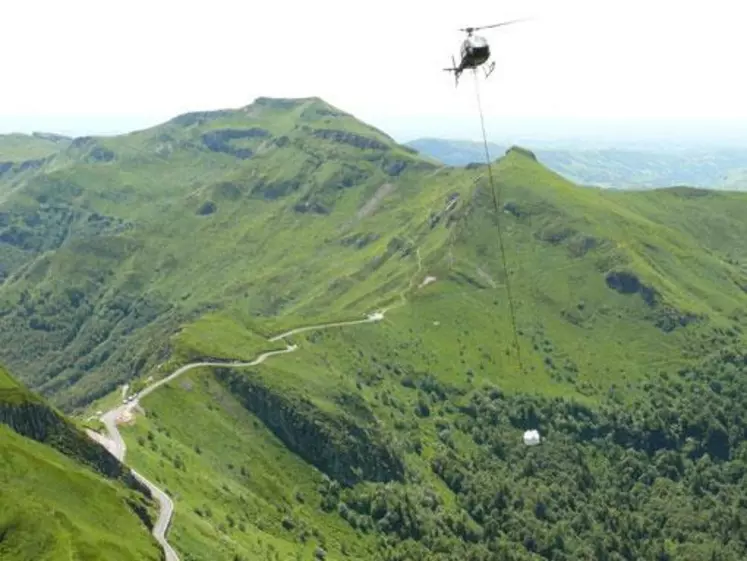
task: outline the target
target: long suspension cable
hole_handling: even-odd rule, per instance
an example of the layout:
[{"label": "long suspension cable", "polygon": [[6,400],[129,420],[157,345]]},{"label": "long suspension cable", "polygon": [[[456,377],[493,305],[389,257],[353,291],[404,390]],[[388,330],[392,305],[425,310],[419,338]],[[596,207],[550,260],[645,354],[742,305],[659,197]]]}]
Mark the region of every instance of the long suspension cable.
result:
[{"label": "long suspension cable", "polygon": [[515,345],[520,371],[523,375],[524,369],[519,340],[515,309],[507,263],[505,247],[501,225],[498,199],[492,171],[491,159],[489,150],[482,106],[479,88],[479,81],[476,68],[472,70],[475,80],[475,89],[483,139],[484,148],[489,180],[497,225],[500,251],[506,286],[507,295]]}]

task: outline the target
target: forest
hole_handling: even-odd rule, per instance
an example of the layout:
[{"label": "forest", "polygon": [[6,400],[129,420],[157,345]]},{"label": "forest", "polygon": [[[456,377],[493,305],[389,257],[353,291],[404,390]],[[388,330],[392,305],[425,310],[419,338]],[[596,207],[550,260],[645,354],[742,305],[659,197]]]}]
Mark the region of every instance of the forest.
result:
[{"label": "forest", "polygon": [[[431,469],[457,497],[457,505],[448,506],[439,491],[424,485],[391,483],[345,488],[330,480],[323,489],[325,511],[334,509],[360,532],[380,535],[379,561],[467,559],[471,561],[586,560],[611,561],[651,560],[736,561],[747,557],[747,534],[745,530],[747,453],[744,412],[747,405],[747,354],[722,349],[696,369],[681,369],[676,377],[643,383],[633,403],[625,404],[613,396],[594,408],[568,399],[506,394],[497,387],[485,387],[471,394],[461,406],[437,390],[427,394],[432,415],[459,408],[452,421],[438,420],[440,445],[431,462]],[[544,439],[539,447],[525,447],[521,440],[522,430],[537,428]],[[460,447],[454,443],[466,438],[478,446]]]}]

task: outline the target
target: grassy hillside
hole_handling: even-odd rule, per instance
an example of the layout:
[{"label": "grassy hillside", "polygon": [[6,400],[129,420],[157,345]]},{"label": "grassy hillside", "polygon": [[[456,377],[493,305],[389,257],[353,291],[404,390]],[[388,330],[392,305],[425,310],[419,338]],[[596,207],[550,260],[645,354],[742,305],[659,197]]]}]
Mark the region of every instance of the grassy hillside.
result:
[{"label": "grassy hillside", "polygon": [[[291,327],[362,318],[372,310],[387,309],[383,322],[292,335],[300,349],[251,368],[216,368],[190,372],[145,398],[136,424],[123,429],[132,465],[175,497],[176,513],[170,539],[185,559],[358,559],[372,561],[471,559],[742,559],[746,553],[739,523],[744,513],[743,355],[747,297],[747,195],[687,188],[624,192],[579,187],[547,168],[529,151],[516,147],[494,164],[498,213],[483,165],[460,170],[434,164],[319,99],[259,99],[245,108],[183,115],[152,129],[112,138],[81,138],[15,183],[0,211],[0,356],[21,373],[24,381],[67,410],[94,410],[119,400],[117,385],[130,381],[135,389],[193,359],[248,359],[286,344],[266,338]],[[515,349],[498,237],[503,232],[520,345]],[[537,427],[548,440],[539,448],[525,449],[520,433]]]},{"label": "grassy hillside", "polygon": [[21,134],[10,134],[0,135],[0,162],[12,162],[21,163],[26,161],[43,159],[52,155],[65,148],[72,139],[66,137],[52,134],[35,133],[31,135]]},{"label": "grassy hillside", "polygon": [[39,397],[32,394],[0,367],[0,485],[3,490],[0,496],[0,558],[10,561],[33,559],[55,560],[82,559],[148,559],[157,560],[161,558],[161,552],[149,533],[153,508],[143,494],[124,485],[120,467],[111,465],[104,456],[109,454],[101,448],[99,457],[94,449],[101,447],[92,443],[70,423],[60,418],[56,424],[50,422],[50,416],[55,417]]},{"label": "grassy hillside", "polygon": [[[115,139],[76,139],[69,150],[14,193],[2,216],[3,261],[7,278],[0,295],[5,359],[34,387],[68,407],[110,391],[115,384],[156,365],[162,357],[164,338],[181,324],[212,309],[228,306],[255,315],[293,314],[304,307],[319,312],[319,293],[346,291],[351,280],[344,278],[364,268],[365,263],[385,250],[388,239],[357,241],[357,224],[381,205],[391,208],[407,195],[384,185],[398,177],[411,193],[432,168],[373,130],[315,100],[288,103],[261,100],[249,108],[233,112],[182,116],[158,128]],[[403,217],[383,212],[381,230]],[[367,309],[361,302],[348,313],[358,315]],[[21,338],[32,343],[20,346]]]},{"label": "grassy hillside", "polygon": [[[695,149],[666,152],[653,150],[613,149],[571,149],[537,148],[535,152],[540,161],[554,171],[575,182],[613,188],[649,188],[687,185],[693,187],[745,190],[744,182],[739,179],[747,172],[747,151],[738,148],[730,149],[716,148],[710,151]],[[412,141],[406,144],[422,153],[448,165],[464,166],[474,162],[484,162],[484,148],[482,142],[424,138]],[[489,149],[491,154],[496,155],[504,153],[507,148],[490,142]]]},{"label": "grassy hillside", "polygon": [[19,435],[4,425],[0,425],[0,480],[3,490],[0,500],[0,532],[4,538],[0,542],[0,558],[10,561],[24,561],[30,559],[58,560],[79,559],[102,560],[160,559],[161,552],[145,525],[134,513],[131,505],[144,509],[142,498],[118,485],[104,479],[53,449]]},{"label": "grassy hillside", "polygon": [[[483,169],[440,169],[393,142],[390,138],[317,99],[275,100],[263,98],[242,109],[183,115],[152,129],[112,138],[80,138],[18,186],[0,213],[0,255],[5,281],[0,289],[0,339],[3,357],[29,384],[65,408],[79,407],[111,392],[121,382],[150,375],[180,347],[182,356],[191,356],[177,332],[206,313],[228,313],[231,321],[264,331],[318,321],[360,317],[374,307],[396,302],[411,288],[419,257],[441,281],[427,287],[439,306],[467,306],[481,317],[485,308],[497,311],[496,334],[507,338],[506,305]],[[717,326],[741,303],[740,266],[713,252],[734,241],[738,261],[745,226],[736,218],[746,199],[730,194],[699,198],[691,205],[688,190],[620,197],[574,186],[516,150],[500,162],[497,173],[504,190],[505,216],[528,362],[543,372],[548,340],[564,349],[551,360],[576,362],[580,379],[593,385],[608,375],[611,356],[630,364],[627,376],[638,377],[641,363],[630,354],[632,348],[665,362],[678,361],[687,335],[667,335],[673,327],[705,315]],[[700,205],[709,216],[731,211],[728,234],[717,219],[707,232],[690,235]],[[589,337],[605,350],[587,359]],[[497,364],[514,370],[516,365],[500,351]],[[645,299],[616,292],[608,284],[645,295]],[[712,235],[726,245],[712,248]],[[674,222],[659,224],[661,212]]]}]

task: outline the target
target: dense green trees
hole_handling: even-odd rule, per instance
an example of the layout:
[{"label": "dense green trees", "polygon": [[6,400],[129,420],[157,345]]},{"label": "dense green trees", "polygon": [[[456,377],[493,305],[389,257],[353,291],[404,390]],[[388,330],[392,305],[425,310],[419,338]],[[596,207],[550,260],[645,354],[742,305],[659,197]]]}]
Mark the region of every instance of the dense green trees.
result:
[{"label": "dense green trees", "polygon": [[[447,506],[442,495],[422,483],[365,485],[345,490],[332,481],[323,490],[323,509],[336,509],[355,529],[381,535],[380,559],[385,561],[466,559],[478,561],[546,559],[554,561],[582,559],[608,561],[639,560],[664,561],[677,559],[734,561],[747,558],[747,446],[745,442],[747,399],[747,355],[724,350],[698,368],[643,384],[633,403],[621,403],[611,398],[595,408],[567,400],[521,395],[506,395],[497,388],[482,388],[464,400],[448,429],[453,436],[467,437],[478,446],[455,447],[453,439],[441,439],[430,467],[456,496],[457,505]],[[525,447],[520,436],[528,428],[539,428],[544,440],[540,447]]]}]

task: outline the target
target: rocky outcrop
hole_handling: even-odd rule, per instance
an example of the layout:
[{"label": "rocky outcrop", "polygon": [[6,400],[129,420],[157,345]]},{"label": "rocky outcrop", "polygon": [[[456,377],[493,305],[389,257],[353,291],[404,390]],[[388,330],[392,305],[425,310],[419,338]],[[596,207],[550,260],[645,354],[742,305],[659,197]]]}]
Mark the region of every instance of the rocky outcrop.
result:
[{"label": "rocky outcrop", "polygon": [[241,159],[248,159],[252,157],[253,151],[247,148],[234,148],[230,143],[234,140],[252,138],[265,138],[271,136],[267,130],[256,127],[247,129],[219,129],[204,133],[201,138],[204,145],[212,151],[229,154]]},{"label": "rocky outcrop", "polygon": [[403,480],[405,468],[403,461],[390,446],[385,437],[373,423],[364,426],[344,415],[335,415],[321,410],[307,399],[278,392],[263,385],[255,375],[244,370],[239,372],[228,368],[216,368],[216,377],[291,450],[329,476],[346,485],[353,485],[362,481],[386,482]]},{"label": "rocky outcrop", "polygon": [[391,148],[388,145],[378,140],[350,132],[332,129],[313,129],[311,132],[314,137],[352,146],[361,149],[389,150]]}]

